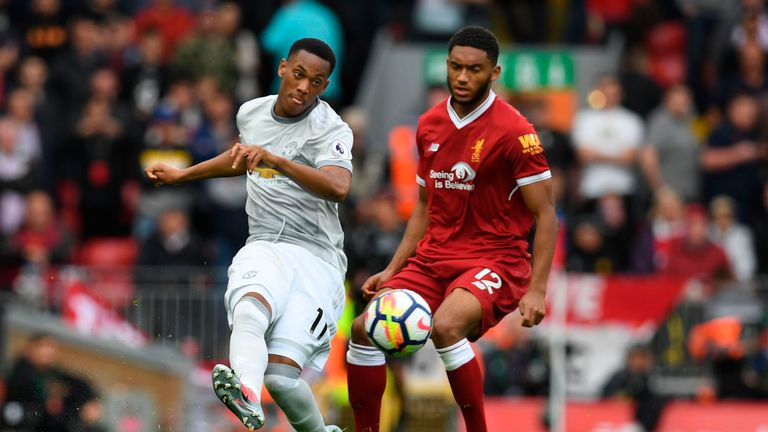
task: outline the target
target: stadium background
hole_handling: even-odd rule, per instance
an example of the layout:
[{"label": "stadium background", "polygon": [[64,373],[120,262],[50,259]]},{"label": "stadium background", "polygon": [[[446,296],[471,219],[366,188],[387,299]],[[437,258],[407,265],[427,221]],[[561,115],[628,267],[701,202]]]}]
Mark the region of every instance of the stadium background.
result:
[{"label": "stadium background", "polygon": [[[142,0],[0,0],[0,285],[2,297],[4,395],[15,359],[38,348],[32,335],[49,334],[58,342],[58,367],[88,383],[98,397],[100,431],[230,431],[238,426],[209,391],[209,366],[227,356],[228,332],[221,302],[228,261],[246,237],[243,182],[229,179],[156,190],[141,175],[142,166],[160,160],[184,166],[217,154],[235,141],[234,113],[241,102],[274,90],[275,63],[295,38],[312,35],[328,41],[342,60],[326,96],[355,131],[355,176],[350,197],[342,206],[348,255],[349,319],[361,303],[357,289],[368,274],[382,268],[397,245],[415,196],[413,131],[420,112],[444,96],[444,60],[448,36],[464,24],[481,24],[495,31],[502,43],[502,76],[495,90],[521,110],[536,126],[553,170],[562,228],[550,291],[550,317],[540,329],[522,330],[512,317],[474,347],[483,360],[491,430],[613,430],[752,431],[768,429],[765,398],[768,394],[768,175],[767,97],[768,12],[761,0],[462,0],[282,1]],[[429,348],[393,368],[405,385],[388,388],[384,410],[385,430],[454,431],[459,425],[440,363]],[[325,375],[309,375],[329,420],[351,425],[346,398],[342,332]],[[616,155],[616,146],[630,150],[598,183],[606,186],[633,179],[624,189],[593,192],[583,184],[596,164],[590,153]],[[266,430],[289,430],[273,410]],[[13,417],[14,409],[5,404],[1,414]],[[620,107],[610,101],[621,87]]]}]

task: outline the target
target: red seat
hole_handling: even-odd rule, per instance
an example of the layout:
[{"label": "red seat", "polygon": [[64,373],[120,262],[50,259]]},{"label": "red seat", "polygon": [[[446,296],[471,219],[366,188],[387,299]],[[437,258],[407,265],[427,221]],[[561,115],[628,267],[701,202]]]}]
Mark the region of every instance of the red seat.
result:
[{"label": "red seat", "polygon": [[134,266],[138,252],[138,243],[135,239],[128,237],[124,238],[95,238],[88,241],[80,248],[78,259],[79,263],[88,266]]},{"label": "red seat", "polygon": [[87,268],[89,276],[87,284],[92,294],[106,303],[118,307],[124,306],[131,301],[134,291],[133,267],[137,257],[139,244],[135,239],[127,237],[125,238],[95,238],[88,241],[81,247],[78,256],[78,262]]},{"label": "red seat", "polygon": [[668,21],[657,25],[650,30],[646,38],[646,48],[648,53],[651,57],[671,55],[684,54],[686,49],[687,39],[686,31],[682,23],[675,21]]},{"label": "red seat", "polygon": [[685,79],[686,71],[686,60],[683,54],[671,54],[667,55],[650,57],[650,75],[662,88],[667,88],[673,85],[682,83]]}]

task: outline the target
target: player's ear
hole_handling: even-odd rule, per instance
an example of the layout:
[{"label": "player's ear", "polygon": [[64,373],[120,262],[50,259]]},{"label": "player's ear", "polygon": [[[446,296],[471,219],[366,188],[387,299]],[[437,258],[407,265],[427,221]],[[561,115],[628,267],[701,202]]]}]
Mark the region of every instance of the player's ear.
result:
[{"label": "player's ear", "polygon": [[326,92],[325,91],[330,83],[331,82],[330,79],[326,79],[322,89],[322,92]]},{"label": "player's ear", "polygon": [[491,77],[491,80],[494,81],[498,80],[499,77],[501,72],[501,66],[497,64],[496,64],[493,69]]},{"label": "player's ear", "polygon": [[284,57],[279,64],[277,74],[278,72],[278,77],[283,78],[284,75],[287,68],[287,61]]}]

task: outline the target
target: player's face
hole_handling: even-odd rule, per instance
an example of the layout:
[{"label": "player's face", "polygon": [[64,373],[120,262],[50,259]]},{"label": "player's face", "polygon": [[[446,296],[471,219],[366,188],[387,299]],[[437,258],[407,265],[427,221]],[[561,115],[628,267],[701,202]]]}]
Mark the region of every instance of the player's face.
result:
[{"label": "player's face", "polygon": [[465,46],[455,46],[450,52],[447,60],[448,70],[447,77],[453,103],[473,108],[481,103],[487,96],[491,83],[499,77],[500,67],[493,64],[485,51],[477,48]]},{"label": "player's face", "polygon": [[278,71],[278,76],[282,78],[275,109],[276,114],[283,117],[291,117],[299,115],[314,103],[315,99],[326,89],[330,81],[328,79],[330,68],[329,62],[315,55],[300,49],[288,58],[281,61]]}]

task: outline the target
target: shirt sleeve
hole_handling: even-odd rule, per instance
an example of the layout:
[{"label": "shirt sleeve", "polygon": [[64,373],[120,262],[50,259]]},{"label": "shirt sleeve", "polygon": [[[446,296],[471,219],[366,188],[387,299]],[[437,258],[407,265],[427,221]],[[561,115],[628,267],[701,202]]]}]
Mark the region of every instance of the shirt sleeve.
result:
[{"label": "shirt sleeve", "polygon": [[418,158],[416,180],[417,184],[422,187],[426,187],[426,162],[424,158],[424,152],[422,142],[421,126],[420,122],[416,132],[416,145],[418,154]]},{"label": "shirt sleeve", "polygon": [[352,172],[353,170],[351,153],[353,144],[353,135],[350,128],[345,125],[336,128],[328,134],[328,138],[321,140],[314,162],[316,168],[321,168],[325,166],[336,166],[344,168]]},{"label": "shirt sleeve", "polygon": [[518,187],[523,186],[547,179],[551,178],[551,173],[541,144],[538,135],[532,126],[526,122],[524,126],[516,129],[511,133],[508,145],[508,160]]}]

